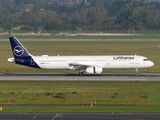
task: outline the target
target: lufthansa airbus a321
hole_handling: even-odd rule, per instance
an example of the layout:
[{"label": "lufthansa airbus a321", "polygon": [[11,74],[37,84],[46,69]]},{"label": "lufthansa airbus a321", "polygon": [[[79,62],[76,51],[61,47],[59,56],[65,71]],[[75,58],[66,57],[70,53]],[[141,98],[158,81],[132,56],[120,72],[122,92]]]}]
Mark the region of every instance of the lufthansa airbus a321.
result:
[{"label": "lufthansa airbus a321", "polygon": [[64,69],[77,70],[79,71],[79,75],[83,75],[85,73],[83,72],[89,73],[98,74],[103,72],[103,69],[135,69],[136,71],[137,76],[138,74],[138,69],[151,67],[155,64],[147,58],[143,56],[135,55],[108,55],[96,56],[98,55],[92,56],[47,56],[49,55],[35,56],[31,55],[27,50],[19,41],[16,37],[9,37],[12,50],[14,58],[8,58],[8,61],[14,63],[31,67],[43,69]]}]

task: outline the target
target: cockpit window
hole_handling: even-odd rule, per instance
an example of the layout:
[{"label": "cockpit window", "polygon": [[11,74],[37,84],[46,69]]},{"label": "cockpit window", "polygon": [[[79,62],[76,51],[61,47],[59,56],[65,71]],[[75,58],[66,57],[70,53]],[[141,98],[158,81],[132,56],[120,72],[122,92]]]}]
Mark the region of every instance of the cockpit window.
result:
[{"label": "cockpit window", "polygon": [[151,61],[148,59],[143,59],[143,61]]}]

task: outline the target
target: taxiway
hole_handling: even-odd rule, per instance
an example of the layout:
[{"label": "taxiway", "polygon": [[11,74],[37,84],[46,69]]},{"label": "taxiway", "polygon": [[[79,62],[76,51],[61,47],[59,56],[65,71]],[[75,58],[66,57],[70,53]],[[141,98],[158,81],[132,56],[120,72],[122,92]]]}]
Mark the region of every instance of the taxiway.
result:
[{"label": "taxiway", "polygon": [[[20,41],[160,41],[160,39],[20,39]],[[10,41],[7,39],[0,39],[0,41]]]},{"label": "taxiway", "polygon": [[137,75],[133,73],[133,74],[115,74],[111,73],[105,74],[84,74],[84,76],[78,76],[78,74],[74,74],[56,73],[23,73],[0,73],[0,80],[21,80],[28,81],[32,80],[43,81],[49,80],[47,81],[160,81],[160,74],[148,74],[142,73],[137,76]]},{"label": "taxiway", "polygon": [[160,113],[0,113],[0,119],[3,120],[121,120],[119,119],[132,120],[130,119],[135,120],[159,120],[160,118]]}]

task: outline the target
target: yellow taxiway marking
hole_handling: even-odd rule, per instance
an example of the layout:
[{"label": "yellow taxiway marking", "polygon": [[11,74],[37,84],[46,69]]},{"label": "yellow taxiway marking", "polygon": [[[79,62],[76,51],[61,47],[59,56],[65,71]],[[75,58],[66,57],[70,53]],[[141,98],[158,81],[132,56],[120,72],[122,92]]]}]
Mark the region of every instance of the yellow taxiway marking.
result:
[{"label": "yellow taxiway marking", "polygon": [[32,118],[34,119],[38,116],[36,115]]},{"label": "yellow taxiway marking", "polygon": [[57,113],[53,118],[52,120],[56,120],[55,119],[58,115]]}]

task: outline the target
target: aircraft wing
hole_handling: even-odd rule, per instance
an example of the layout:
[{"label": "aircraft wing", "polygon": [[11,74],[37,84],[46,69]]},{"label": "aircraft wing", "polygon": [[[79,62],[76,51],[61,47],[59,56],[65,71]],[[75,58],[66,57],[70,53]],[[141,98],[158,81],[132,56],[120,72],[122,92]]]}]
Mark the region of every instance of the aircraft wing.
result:
[{"label": "aircraft wing", "polygon": [[93,66],[88,64],[74,63],[69,63],[69,69],[78,70],[84,70],[88,67]]}]

